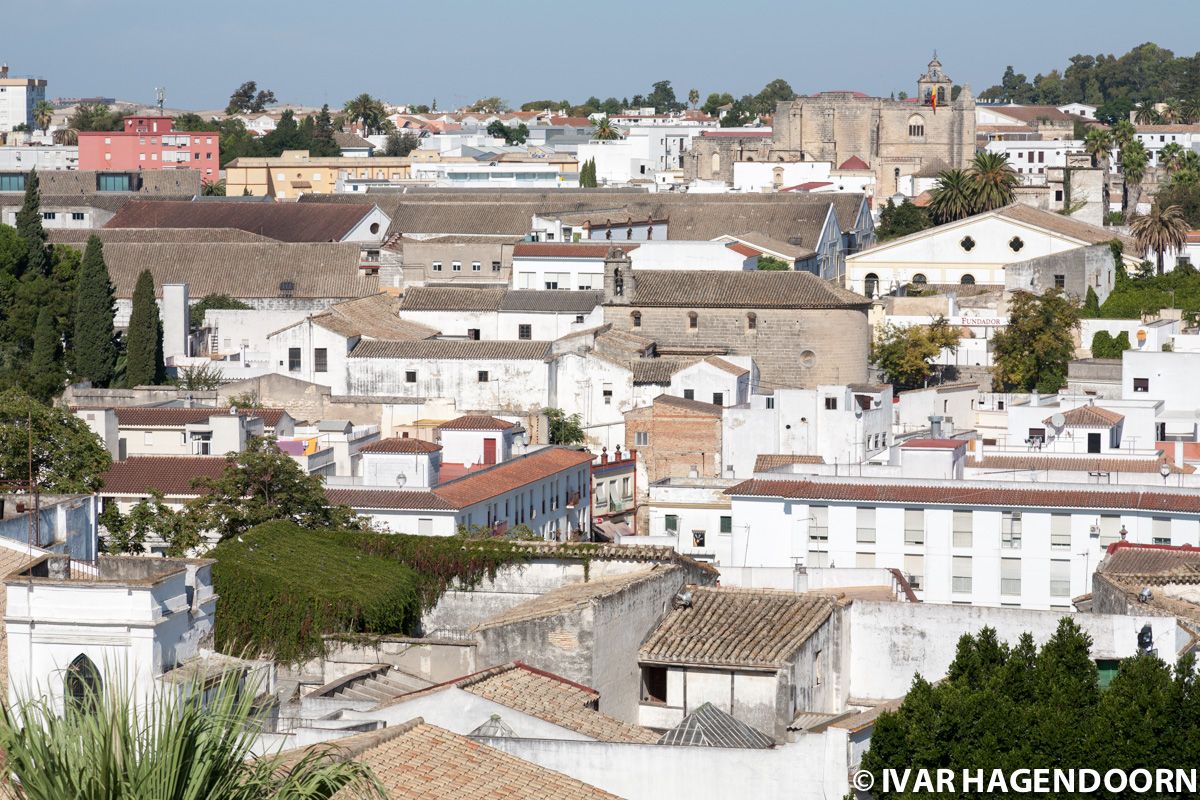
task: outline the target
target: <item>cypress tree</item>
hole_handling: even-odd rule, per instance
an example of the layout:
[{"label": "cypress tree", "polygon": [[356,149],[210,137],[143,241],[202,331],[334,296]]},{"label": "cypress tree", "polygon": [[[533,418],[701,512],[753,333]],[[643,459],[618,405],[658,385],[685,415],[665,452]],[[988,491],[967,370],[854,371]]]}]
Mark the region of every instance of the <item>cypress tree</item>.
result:
[{"label": "cypress tree", "polygon": [[75,326],[73,341],[75,371],[78,377],[87,380],[98,386],[106,386],[113,378],[117,356],[114,331],[114,292],[103,256],[102,242],[94,234],[88,240],[81,264],[77,284]]},{"label": "cypress tree", "polygon": [[1087,318],[1100,318],[1100,304],[1096,293],[1093,288],[1089,286],[1087,290],[1086,297],[1082,312],[1080,317]]},{"label": "cypress tree", "polygon": [[43,306],[38,313],[33,340],[33,350],[30,365],[30,379],[29,390],[35,396],[44,401],[51,399],[62,387],[64,377],[60,349],[60,334],[55,324],[54,315],[48,306]]},{"label": "cypress tree", "polygon": [[47,244],[48,238],[42,224],[42,217],[40,209],[40,199],[39,180],[35,169],[30,171],[27,177],[23,204],[16,216],[15,223],[16,231],[25,243],[26,253],[22,272],[38,275],[48,274],[50,262]]},{"label": "cypress tree", "polygon": [[161,324],[155,297],[154,280],[149,270],[144,270],[139,276],[133,295],[131,316],[126,336],[126,385],[130,387],[157,384],[162,378]]}]

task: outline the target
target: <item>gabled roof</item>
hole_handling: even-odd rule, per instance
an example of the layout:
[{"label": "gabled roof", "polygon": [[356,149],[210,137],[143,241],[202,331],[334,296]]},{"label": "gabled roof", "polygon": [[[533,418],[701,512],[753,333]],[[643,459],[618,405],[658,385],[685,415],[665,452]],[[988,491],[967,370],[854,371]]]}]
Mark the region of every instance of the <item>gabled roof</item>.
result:
[{"label": "gabled roof", "polygon": [[589,314],[602,302],[603,293],[596,291],[544,290],[507,290],[500,305],[500,311]]},{"label": "gabled roof", "polygon": [[654,406],[664,405],[688,411],[716,417],[720,417],[722,413],[722,406],[683,398],[667,394],[663,394],[654,398],[653,402]]},{"label": "gabled roof", "polygon": [[106,224],[107,228],[235,228],[256,233],[283,242],[340,242],[351,233],[371,211],[370,207],[341,204],[315,203],[250,203],[230,201],[183,202],[179,201],[131,200]]},{"label": "gabled roof", "polygon": [[479,631],[499,628],[509,625],[556,616],[589,606],[606,597],[617,594],[636,584],[655,579],[670,570],[680,569],[672,564],[664,566],[652,565],[628,572],[563,585],[514,606],[479,623],[473,630]]},{"label": "gabled roof", "polygon": [[105,245],[117,243],[167,244],[182,242],[188,243],[205,242],[269,242],[273,240],[255,233],[233,228],[56,228],[46,229],[50,243],[86,245],[87,240],[95,234]]},{"label": "gabled roof", "polygon": [[441,484],[433,490],[436,495],[454,507],[460,509],[506,493],[572,468],[592,463],[592,453],[556,446],[550,446],[487,468],[471,472],[460,478]]},{"label": "gabled roof", "polygon": [[361,340],[348,355],[352,358],[376,358],[418,360],[532,360],[543,361],[549,354],[552,343],[543,341],[513,340],[437,340],[430,339],[405,341]]},{"label": "gabled roof", "polygon": [[761,252],[775,255],[785,259],[806,259],[816,254],[812,248],[798,245],[771,238],[758,231],[751,231],[735,235],[729,233],[723,238],[731,238],[751,246]]},{"label": "gabled roof", "polygon": [[442,450],[442,446],[435,443],[408,437],[391,437],[381,439],[360,448],[359,453],[395,453],[416,454],[437,452]]},{"label": "gabled roof", "polygon": [[[513,257],[536,258],[540,257],[553,258],[579,258],[604,259],[611,248],[618,245],[612,242],[589,242],[576,243],[562,242],[521,242],[513,246]],[[621,250],[628,252],[639,247],[637,242],[619,242]]]},{"label": "gabled roof", "polygon": [[311,318],[314,324],[347,337],[357,336],[387,340],[426,339],[433,337],[438,333],[437,329],[398,317],[399,300],[390,294],[378,293],[363,298],[337,303]]},{"label": "gabled roof", "polygon": [[782,467],[797,464],[824,464],[824,457],[817,455],[773,454],[758,454],[755,459],[754,472],[767,472]]},{"label": "gabled roof", "polygon": [[421,510],[432,511],[452,511],[456,508],[429,490],[409,490],[357,487],[326,487],[325,493],[327,501],[334,505],[343,505],[356,509]]},{"label": "gabled roof", "polygon": [[442,423],[437,428],[447,430],[507,430],[515,427],[515,423],[503,420],[487,415],[464,415]]},{"label": "gabled roof", "polygon": [[777,590],[691,586],[691,603],[674,609],[641,646],[639,660],[646,663],[769,669],[773,670],[786,668],[806,641],[832,614],[835,604],[832,598]]},{"label": "gabled roof", "polygon": [[679,725],[663,734],[658,743],[664,745],[758,749],[768,749],[774,746],[774,740],[752,727],[738,720],[709,702],[705,702],[683,718]]},{"label": "gabled roof", "polygon": [[1170,460],[1160,456],[1149,458],[1107,458],[1094,456],[1082,457],[1049,453],[1043,451],[1014,454],[989,454],[985,451],[983,460],[969,459],[965,464],[966,469],[1003,470],[1033,470],[1119,473],[1123,472],[1146,473],[1158,473],[1165,464],[1172,474],[1195,472],[1194,466],[1176,467]]},{"label": "gabled roof", "polygon": [[[330,751],[334,759],[354,760],[369,767],[379,781],[388,800],[495,800],[499,798],[519,798],[555,800],[621,800],[616,796],[570,777],[485,745],[472,739],[426,723],[419,717],[405,723],[338,739]],[[281,767],[291,767],[313,752],[311,747],[284,752]]]},{"label": "gabled roof", "polygon": [[463,287],[412,287],[407,289],[399,308],[403,311],[495,311],[499,310],[507,290],[503,289]]},{"label": "gabled roof", "polygon": [[703,362],[732,375],[737,376],[741,376],[749,373],[749,369],[732,363],[717,356],[711,356],[703,359]]},{"label": "gabled roof", "polygon": [[808,272],[800,271],[670,271],[636,270],[633,290],[628,296],[629,306],[693,308],[863,309],[871,304],[864,296],[837,287]]},{"label": "gabled roof", "polygon": [[[1125,416],[1104,408],[1092,405],[1083,405],[1072,409],[1062,414],[1064,421],[1063,428],[1111,428],[1122,423]],[[1042,421],[1049,426],[1053,421],[1053,415]]]},{"label": "gabled roof", "polygon": [[341,150],[352,149],[374,149],[374,145],[367,140],[356,134],[340,131],[333,131],[333,140]]},{"label": "gabled roof", "polygon": [[123,460],[115,461],[101,477],[102,482],[101,495],[130,495],[145,496],[156,490],[167,496],[185,496],[202,494],[203,490],[192,487],[193,481],[199,478],[220,478],[227,464],[225,457],[215,456],[131,456]]}]

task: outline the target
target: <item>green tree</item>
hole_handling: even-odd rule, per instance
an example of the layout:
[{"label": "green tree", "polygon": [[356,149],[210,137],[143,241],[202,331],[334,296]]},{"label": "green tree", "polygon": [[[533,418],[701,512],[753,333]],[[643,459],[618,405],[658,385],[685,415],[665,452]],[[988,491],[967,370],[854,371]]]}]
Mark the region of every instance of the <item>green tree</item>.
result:
[{"label": "green tree", "polygon": [[757,260],[757,269],[767,271],[787,271],[792,269],[792,266],[783,260],[767,255],[760,255]]},{"label": "green tree", "polygon": [[493,120],[486,128],[487,133],[492,136],[498,138],[503,138],[506,145],[515,145],[524,144],[528,137],[528,126],[524,123],[520,123],[516,126],[512,127],[506,125],[499,120]]},{"label": "green tree", "polygon": [[231,95],[226,108],[226,114],[230,115],[242,113],[261,113],[267,105],[276,102],[276,98],[274,92],[270,90],[259,90],[256,81],[248,81],[242,84]]},{"label": "green tree", "polygon": [[1011,296],[1009,325],[994,334],[992,342],[994,355],[993,380],[999,391],[1036,391],[1054,394],[1066,383],[1067,363],[1074,357],[1073,331],[1078,327],[1078,308],[1061,290],[1053,289],[1039,296],[1025,291],[1017,291]]},{"label": "green tree", "polygon": [[1136,212],[1142,191],[1141,185],[1149,162],[1149,154],[1140,140],[1132,139],[1122,144],[1120,151],[1120,165],[1125,184],[1125,193],[1123,211],[1128,221],[1132,222],[1132,217]]},{"label": "green tree", "polygon": [[646,98],[646,105],[652,106],[660,113],[670,113],[684,110],[684,104],[678,101],[673,88],[669,80],[656,81],[652,86],[652,90]]},{"label": "green tree", "polygon": [[66,409],[47,406],[18,390],[11,390],[0,394],[0,481],[20,482],[27,481],[30,473],[30,434],[32,429],[32,471],[41,491],[48,493],[89,493],[97,491],[102,484],[102,474],[111,466],[111,456],[84,422]]},{"label": "green tree", "polygon": [[973,182],[966,171],[954,169],[942,172],[937,179],[935,186],[930,193],[929,211],[934,219],[941,223],[951,222],[971,215],[974,209]]},{"label": "green tree", "polygon": [[193,515],[197,529],[215,532],[223,539],[238,535],[261,523],[277,520],[287,520],[308,528],[348,528],[361,527],[352,511],[344,506],[330,505],[327,501],[321,476],[308,474],[288,455],[280,451],[272,438],[251,437],[243,451],[228,454],[226,468],[218,479],[203,478],[196,481],[196,486],[206,491],[188,504],[188,513]]},{"label": "green tree", "polygon": [[107,386],[113,377],[117,359],[117,351],[114,328],[115,306],[114,292],[104,258],[101,240],[93,234],[88,240],[81,263],[76,295],[75,328],[73,339],[74,373],[98,386]]},{"label": "green tree", "polygon": [[580,175],[579,184],[581,188],[596,188],[598,184],[596,173],[596,167],[594,159],[588,159],[582,166],[580,170]]},{"label": "green tree", "polygon": [[65,375],[62,362],[61,343],[61,335],[56,325],[53,312],[49,306],[43,306],[39,311],[34,335],[32,356],[30,364],[28,387],[31,394],[43,402],[47,402],[62,391]]},{"label": "green tree", "polygon": [[506,112],[509,108],[502,98],[493,96],[479,99],[469,106],[467,110],[474,113],[485,113],[494,114]]},{"label": "green tree", "polygon": [[1158,275],[1164,274],[1164,255],[1166,251],[1181,252],[1186,243],[1189,226],[1180,205],[1161,208],[1156,203],[1148,214],[1135,216],[1132,221],[1131,230],[1135,240],[1142,252],[1154,252],[1156,256],[1156,270]]},{"label": "green tree", "polygon": [[151,272],[147,269],[140,274],[133,293],[131,314],[126,335],[126,385],[130,387],[161,384],[165,373],[162,346],[162,327],[155,295],[155,285]]},{"label": "green tree", "polygon": [[32,116],[37,126],[42,132],[45,135],[52,120],[54,108],[50,103],[43,99],[36,102],[32,109]]},{"label": "green tree", "polygon": [[124,126],[122,114],[111,110],[107,104],[88,104],[84,103],[77,106],[68,124],[70,128],[76,131],[120,131]]},{"label": "green tree", "polygon": [[710,116],[717,116],[721,106],[732,104],[734,100],[733,96],[729,93],[718,93],[714,92],[709,94],[701,108],[702,111]]},{"label": "green tree", "polygon": [[975,156],[967,172],[971,185],[972,213],[982,213],[1011,204],[1015,197],[1015,189],[1020,183],[1019,177],[1008,161],[1008,154],[979,151]]},{"label": "green tree", "polygon": [[929,325],[900,326],[888,324],[872,344],[872,361],[881,371],[889,382],[898,390],[923,387],[934,374],[933,362],[945,347],[956,352],[960,339],[959,331],[948,323],[944,317],[939,317]]},{"label": "green tree", "polygon": [[23,262],[17,269],[16,276],[28,273],[36,275],[45,275],[49,269],[50,261],[47,245],[48,238],[43,226],[40,205],[40,181],[35,169],[27,174],[23,203],[15,218],[15,227],[25,246],[25,256]]},{"label": "green tree", "polygon": [[1090,128],[1084,138],[1085,152],[1091,157],[1093,166],[1101,169],[1103,186],[1102,195],[1105,210],[1107,213],[1110,181],[1109,164],[1114,143],[1113,134],[1109,128]]},{"label": "green tree", "polygon": [[719,125],[723,127],[741,127],[749,125],[756,121],[757,115],[754,109],[755,101],[752,96],[747,95],[737,100],[733,101],[732,106],[720,120]]},{"label": "green tree", "polygon": [[697,89],[693,88],[688,91],[688,102],[692,107],[694,111],[699,101],[700,97],[699,91]]},{"label": "green tree", "polygon": [[916,206],[910,200],[906,199],[897,207],[890,197],[887,202],[880,210],[880,222],[875,232],[878,241],[885,241],[897,238],[929,228],[934,224],[930,214],[927,209]]},{"label": "green tree", "polygon": [[578,414],[567,415],[562,409],[553,408],[547,408],[544,412],[547,419],[550,444],[569,445],[584,443],[586,437],[582,424],[582,417]]},{"label": "green tree", "polygon": [[211,685],[200,682],[160,688],[138,701],[118,676],[100,675],[96,687],[86,683],[79,706],[60,709],[49,696],[19,697],[14,704],[0,706],[0,744],[6,755],[6,769],[20,785],[19,795],[26,800],[59,800],[63,798],[120,798],[153,797],[157,800],[190,800],[195,797],[228,800],[328,800],[335,796],[385,798],[385,792],[369,768],[345,757],[334,748],[314,747],[296,758],[276,755],[258,758],[253,750],[262,729],[258,686],[244,682],[242,672],[230,671]]},{"label": "green tree", "polygon": [[595,121],[592,136],[593,139],[604,141],[614,140],[622,138],[620,133],[615,126],[613,126],[608,116],[604,116]]},{"label": "green tree", "polygon": [[345,102],[344,112],[348,120],[352,122],[359,122],[367,135],[380,132],[387,115],[386,108],[382,102],[365,92]]},{"label": "green tree", "polygon": [[1100,306],[1098,296],[1093,288],[1089,286],[1087,291],[1083,308],[1081,312],[1081,317],[1091,319],[1100,317]]},{"label": "green tree", "polygon": [[198,114],[191,112],[185,112],[174,117],[173,124],[175,130],[194,132],[199,132],[218,131],[220,128],[219,124],[213,119],[205,119]]},{"label": "green tree", "polygon": [[407,156],[419,147],[419,140],[415,134],[406,130],[404,133],[396,132],[389,134],[385,142],[384,155],[391,157],[400,157]]},{"label": "green tree", "polygon": [[796,98],[796,94],[788,82],[780,77],[768,83],[754,98],[753,109],[757,115],[770,115],[774,114],[778,103],[791,101]]}]

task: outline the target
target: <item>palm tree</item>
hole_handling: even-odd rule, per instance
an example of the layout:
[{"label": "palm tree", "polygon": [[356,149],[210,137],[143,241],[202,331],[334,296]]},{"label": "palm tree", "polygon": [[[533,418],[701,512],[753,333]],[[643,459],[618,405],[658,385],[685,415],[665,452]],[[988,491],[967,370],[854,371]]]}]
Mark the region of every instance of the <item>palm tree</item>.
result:
[{"label": "palm tree", "polygon": [[1164,254],[1167,250],[1178,252],[1185,246],[1189,226],[1180,205],[1173,205],[1161,210],[1155,203],[1149,214],[1134,216],[1131,225],[1132,234],[1139,247],[1145,252],[1154,251],[1156,255],[1157,274],[1162,275],[1164,271]]},{"label": "palm tree", "polygon": [[1112,129],[1113,141],[1117,147],[1123,147],[1132,141],[1136,138],[1136,127],[1127,119],[1122,119],[1113,125]]},{"label": "palm tree", "polygon": [[1200,118],[1200,97],[1192,97],[1185,100],[1181,103],[1180,114],[1180,122],[1184,124],[1195,124]]},{"label": "palm tree", "polygon": [[15,795],[26,800],[58,800],[62,798],[155,798],[159,800],[189,800],[193,798],[223,798],[227,800],[326,800],[344,789],[381,798],[384,792],[368,767],[348,760],[331,748],[313,748],[296,757],[253,757],[251,749],[261,731],[254,691],[240,691],[236,677],[224,678],[206,693],[201,687],[185,688],[181,697],[164,690],[153,693],[145,703],[133,703],[129,693],[110,685],[106,692],[81,684],[82,695],[63,713],[48,698],[0,705],[0,747],[6,755],[5,771],[20,783]]},{"label": "palm tree", "polygon": [[368,135],[379,130],[386,115],[386,109],[382,102],[372,97],[367,93],[363,93],[345,103],[344,110],[346,117],[352,122],[360,122],[364,128],[364,132]]},{"label": "palm tree", "polygon": [[1109,209],[1110,181],[1110,166],[1111,152],[1114,146],[1114,139],[1112,131],[1107,128],[1096,127],[1089,129],[1085,135],[1084,144],[1085,151],[1091,156],[1093,165],[1102,170],[1102,198],[1104,214],[1107,215]]},{"label": "palm tree", "polygon": [[974,210],[972,181],[965,170],[946,170],[939,175],[936,186],[930,191],[931,199],[928,207],[936,220],[940,223],[950,222],[969,216]]},{"label": "palm tree", "polygon": [[1146,125],[1149,124],[1157,124],[1161,119],[1160,115],[1152,103],[1141,103],[1136,108],[1134,120],[1138,124]]},{"label": "palm tree", "polygon": [[689,90],[688,95],[688,100],[694,111],[699,101],[700,97],[699,91],[694,88]]},{"label": "palm tree", "polygon": [[36,124],[42,131],[43,135],[45,135],[52,120],[54,111],[54,107],[48,102],[44,100],[39,100],[34,105],[32,111],[32,115]]},{"label": "palm tree", "polygon": [[53,140],[56,144],[73,146],[78,144],[78,130],[68,127],[57,129],[53,135]]},{"label": "palm tree", "polygon": [[1141,186],[1149,160],[1149,154],[1140,140],[1134,139],[1120,147],[1120,164],[1125,186],[1125,201],[1123,210],[1127,220],[1131,218],[1140,202]]},{"label": "palm tree", "polygon": [[599,140],[613,140],[620,139],[621,135],[618,131],[611,123],[608,116],[604,116],[596,121],[593,134],[593,138]]},{"label": "palm tree", "polygon": [[1172,142],[1163,146],[1159,152],[1159,164],[1168,175],[1172,174],[1178,170],[1182,164],[1184,150],[1182,146],[1176,142]]},{"label": "palm tree", "polygon": [[1161,122],[1168,124],[1180,123],[1183,113],[1182,103],[1177,99],[1171,98],[1166,100],[1160,113]]},{"label": "palm tree", "polygon": [[977,153],[967,173],[972,185],[972,213],[981,213],[1005,206],[1013,202],[1015,198],[1015,188],[1020,182],[1020,178],[1008,162],[1007,154],[982,151]]}]

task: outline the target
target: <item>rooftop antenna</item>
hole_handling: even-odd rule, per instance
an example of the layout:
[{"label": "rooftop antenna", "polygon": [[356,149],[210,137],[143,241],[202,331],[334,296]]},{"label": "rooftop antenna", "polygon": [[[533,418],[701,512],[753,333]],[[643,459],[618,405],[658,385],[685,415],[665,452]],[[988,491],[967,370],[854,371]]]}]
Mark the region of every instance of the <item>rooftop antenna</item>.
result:
[{"label": "rooftop antenna", "polygon": [[155,90],[156,102],[160,116],[162,116],[164,107],[166,92],[165,87],[156,87]]}]

